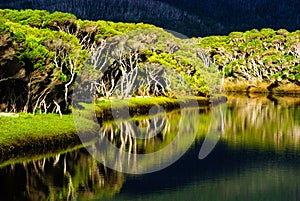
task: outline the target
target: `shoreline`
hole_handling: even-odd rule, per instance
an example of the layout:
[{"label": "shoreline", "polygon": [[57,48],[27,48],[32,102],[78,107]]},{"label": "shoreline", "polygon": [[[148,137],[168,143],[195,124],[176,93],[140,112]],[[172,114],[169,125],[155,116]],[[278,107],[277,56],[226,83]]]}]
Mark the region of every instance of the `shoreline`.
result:
[{"label": "shoreline", "polygon": [[119,102],[120,100],[115,101],[119,104],[112,112],[111,105],[115,104],[113,100],[111,101],[106,101],[106,103],[100,102],[100,104],[96,104],[95,110],[97,118],[103,121],[109,121],[115,119],[124,119],[128,118],[128,109],[130,117],[142,115],[148,115],[150,109],[156,106],[160,106],[167,112],[177,109],[181,109],[191,107],[204,107],[213,106],[227,101],[226,95],[219,95],[213,98],[195,97],[189,97],[174,99],[162,97],[150,98],[136,98],[132,101],[124,100],[120,103]]},{"label": "shoreline", "polygon": [[[14,128],[5,135],[12,135],[8,138],[3,140],[3,133],[7,132],[5,129],[0,130],[0,167],[15,163],[22,159],[31,160],[41,155],[57,154],[77,147],[79,148],[84,146],[77,133],[73,119],[73,114],[65,114],[61,120],[58,114],[44,114],[40,115],[20,114],[18,118],[12,117],[0,117],[0,125],[7,123]],[[259,98],[264,97],[269,99],[269,96],[274,96],[275,98],[282,97],[282,95],[267,93],[252,93],[228,92],[224,95],[211,98],[207,98],[199,97],[196,99],[198,103],[198,107],[206,107],[215,105],[226,102],[233,97],[246,96],[249,98]],[[162,105],[167,112],[181,108],[179,102],[185,107],[189,108],[189,101],[192,100],[187,98],[185,99],[174,99],[170,102],[166,101],[164,106]],[[147,115],[150,108],[158,104],[152,103],[153,104],[134,106],[129,106],[130,114],[138,115]],[[39,133],[32,130],[22,130],[23,133],[13,133],[12,130],[16,130],[19,126],[29,126],[38,123],[40,125],[33,125],[37,127],[43,126],[46,121],[52,125],[47,127]],[[103,121],[110,121],[112,116],[107,104],[103,104],[103,110],[96,113],[99,121],[100,116],[106,116]],[[83,120],[83,130],[88,133],[88,129],[92,124],[84,119]],[[298,94],[285,94],[284,97],[300,97]],[[121,104],[119,111],[123,111],[122,105]],[[149,98],[149,100],[153,100],[153,98]],[[122,119],[122,115],[118,118]],[[60,129],[60,133],[56,131]]]},{"label": "shoreline", "polygon": [[[0,167],[4,164],[8,163],[8,161],[15,161],[19,158],[24,158],[31,156],[42,154],[48,154],[55,153],[78,146],[83,145],[77,133],[74,123],[72,114],[65,114],[61,120],[58,114],[45,114],[39,115],[19,114],[19,117],[0,117],[0,123],[1,127],[7,126],[0,131]],[[129,105],[129,110],[131,115],[148,115],[150,108],[156,105],[162,106],[167,112],[171,111],[175,109],[180,109],[181,105],[185,107],[190,107],[192,102],[196,100],[198,104],[197,107],[207,107],[211,105],[215,105],[221,103],[226,102],[226,96],[218,96],[213,98],[207,98],[199,97],[192,99],[188,98],[174,99],[165,98],[164,102],[160,102],[154,98],[150,98],[147,100],[153,103],[149,104],[145,104],[145,99],[140,101],[144,103],[143,104],[138,101],[133,105]],[[103,121],[109,121],[112,116],[111,111],[107,104],[102,104],[104,110],[96,110],[97,118],[102,118]],[[88,133],[88,129],[92,124],[83,119],[84,124],[83,131]],[[122,112],[125,108],[121,105],[118,109]],[[96,107],[101,108],[101,104],[98,103]]]},{"label": "shoreline", "polygon": [[227,94],[228,93],[243,93],[264,94],[285,95],[289,95],[291,94],[300,96],[300,86],[297,85],[293,83],[289,83],[281,84],[274,86],[270,83],[263,81],[256,81],[254,82],[242,80],[228,81],[230,80],[226,79],[224,84],[224,88]]}]

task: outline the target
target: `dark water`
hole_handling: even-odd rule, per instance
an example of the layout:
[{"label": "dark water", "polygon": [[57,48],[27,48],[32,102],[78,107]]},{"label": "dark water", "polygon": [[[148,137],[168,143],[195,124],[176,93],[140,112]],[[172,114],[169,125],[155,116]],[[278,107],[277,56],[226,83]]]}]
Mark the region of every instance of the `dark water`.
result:
[{"label": "dark water", "polygon": [[[153,128],[158,129],[157,135],[147,139],[134,140],[123,144],[121,133],[117,128],[130,128],[130,121],[123,121],[103,124],[101,131],[116,147],[120,147],[130,153],[149,153],[164,149],[176,139],[180,125],[186,125],[187,133],[179,136],[184,145],[177,145],[178,150],[185,150],[184,142],[189,140],[190,123],[198,125],[193,141],[182,157],[170,166],[159,171],[141,175],[125,174],[106,167],[93,158],[85,149],[81,149],[40,160],[26,161],[4,167],[0,170],[0,200],[146,200],[184,200],[291,200],[300,200],[300,98],[283,98],[277,97],[271,100],[265,97],[252,98],[242,97],[229,98],[228,103],[209,108],[196,109],[184,111],[175,111],[162,116],[146,117],[141,117],[131,120],[138,126],[146,129],[146,133],[151,133]],[[211,144],[216,143],[215,147],[211,146],[205,147],[212,150],[204,159],[199,160],[199,152],[204,146],[204,138],[208,136]],[[140,166],[151,168],[174,156],[173,153],[166,153],[166,157],[159,158],[155,161],[146,161]],[[95,142],[90,143],[88,149],[98,143],[97,138]],[[157,125],[154,128],[148,125]],[[199,117],[193,119],[193,115]]]}]

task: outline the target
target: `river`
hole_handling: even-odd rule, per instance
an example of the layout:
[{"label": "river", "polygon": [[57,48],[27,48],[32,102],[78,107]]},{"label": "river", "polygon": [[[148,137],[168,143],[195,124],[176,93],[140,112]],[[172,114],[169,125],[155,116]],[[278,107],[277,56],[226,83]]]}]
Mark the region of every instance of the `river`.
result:
[{"label": "river", "polygon": [[[120,120],[113,122],[104,122],[101,126],[98,138],[93,139],[83,148],[64,153],[59,153],[47,158],[40,158],[8,165],[0,169],[0,200],[110,200],[114,201],[137,200],[174,201],[197,200],[201,201],[228,200],[300,200],[300,98],[258,96],[250,98],[243,96],[236,95],[228,97],[227,103],[209,107],[185,109],[149,116],[136,117],[130,120]],[[118,150],[124,150],[127,154],[113,153],[103,150],[103,144],[99,141],[104,138],[108,139]],[[147,158],[149,153],[160,152],[161,155]],[[143,158],[135,158],[136,155],[148,155]],[[136,132],[135,126],[141,129],[140,133]],[[122,130],[126,131],[127,135],[122,135]],[[90,153],[97,158],[92,157]]]}]

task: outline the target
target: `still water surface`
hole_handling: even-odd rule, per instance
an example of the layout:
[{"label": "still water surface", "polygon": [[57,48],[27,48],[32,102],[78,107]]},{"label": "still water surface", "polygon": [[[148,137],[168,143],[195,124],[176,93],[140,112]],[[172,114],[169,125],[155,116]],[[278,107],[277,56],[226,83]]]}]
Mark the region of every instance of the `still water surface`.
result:
[{"label": "still water surface", "polygon": [[[199,125],[192,144],[184,155],[174,163],[161,171],[139,175],[125,174],[106,167],[93,158],[85,149],[80,149],[48,158],[24,162],[0,168],[0,200],[149,200],[162,201],[175,200],[210,200],[300,200],[300,98],[276,98],[271,100],[265,97],[250,98],[244,97],[229,97],[228,103],[208,108],[195,109],[184,111],[174,111],[163,116],[139,117],[133,120],[103,123],[101,133],[117,146],[132,153],[149,153],[165,147],[175,139],[177,133],[176,126],[190,122]],[[161,130],[156,135],[148,139],[140,139],[136,142],[129,140],[124,145],[118,126],[122,125],[122,129],[130,127],[130,121],[143,128],[149,133],[153,128]],[[199,160],[199,153],[206,135],[218,143],[204,159]],[[146,161],[143,165],[151,168],[152,162]],[[179,139],[183,142],[188,140],[184,135]],[[198,113],[199,118],[193,119],[191,115]],[[91,143],[88,147],[93,147],[97,141]],[[190,118],[184,119],[186,113]],[[172,158],[172,153],[167,154]]]}]

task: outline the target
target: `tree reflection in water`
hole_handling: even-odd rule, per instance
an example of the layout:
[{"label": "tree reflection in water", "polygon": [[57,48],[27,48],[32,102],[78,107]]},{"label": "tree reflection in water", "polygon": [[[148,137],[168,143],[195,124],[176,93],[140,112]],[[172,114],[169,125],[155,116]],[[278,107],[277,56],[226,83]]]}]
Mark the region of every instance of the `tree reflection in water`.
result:
[{"label": "tree reflection in water", "polygon": [[[205,137],[215,143],[222,142],[216,149],[221,148],[226,151],[227,157],[234,153],[239,153],[242,157],[247,157],[247,153],[255,153],[260,161],[259,155],[273,156],[274,161],[279,156],[286,158],[299,155],[300,135],[300,98],[284,98],[277,97],[275,102],[264,97],[255,98],[239,97],[235,96],[233,99],[229,97],[227,103],[210,108],[188,109],[150,116],[136,117],[131,119],[112,122],[104,122],[101,128],[97,132],[98,137],[87,146],[90,152],[95,150],[101,160],[99,162],[95,159],[84,149],[77,150],[45,159],[29,161],[7,166],[0,171],[0,200],[81,200],[98,199],[106,197],[112,197],[120,191],[127,175],[111,169],[106,166],[107,160],[117,167],[125,164],[121,161],[133,161],[133,164],[126,164],[129,168],[142,168],[142,170],[161,164],[175,156],[178,156],[178,152],[185,152],[187,147],[189,148],[192,142],[202,142]],[[210,157],[211,164],[198,163],[192,160],[193,168],[198,170],[199,178],[205,178],[206,168],[210,169],[220,163],[220,159],[212,154],[212,157],[216,157],[216,162]],[[138,156],[135,154],[146,154],[160,151],[168,149],[161,157],[156,157],[150,160],[128,160]],[[110,152],[100,145],[104,137],[120,151]],[[231,179],[234,164],[223,162],[223,168],[229,167],[225,175],[226,179]],[[240,187],[239,179],[234,185]],[[206,183],[210,189],[211,180]],[[186,182],[183,177],[181,186]],[[218,173],[216,167],[216,172],[210,173],[213,175]],[[259,177],[255,174],[251,178]],[[173,144],[176,140],[181,142]],[[190,175],[192,179],[195,172]]]},{"label": "tree reflection in water", "polygon": [[227,105],[225,134],[222,139],[230,146],[235,147],[245,146],[249,148],[254,148],[262,150],[273,150],[277,152],[283,152],[288,149],[297,150],[300,144],[300,98],[284,97],[286,98],[278,97],[273,97],[271,100],[265,96],[261,96],[254,98],[239,97],[235,96],[234,98],[229,96]]},{"label": "tree reflection in water", "polygon": [[107,166],[118,171],[134,174],[139,174],[151,172],[159,170],[170,165],[178,159],[189,149],[190,145],[194,142],[199,125],[199,113],[198,109],[182,109],[167,113],[161,113],[154,115],[140,117],[136,117],[126,120],[103,123],[101,127],[98,131],[98,136],[95,141],[91,146],[86,147],[89,152],[99,161],[103,163]]},{"label": "tree reflection in water", "polygon": [[49,200],[53,201],[60,200],[85,200],[94,198],[111,197],[120,190],[124,181],[124,177],[123,174],[112,170],[105,167],[94,159],[84,150],[78,150],[64,154],[59,154],[51,158],[39,160],[35,160],[31,162],[25,162],[7,167],[0,172],[1,182],[1,199],[8,200]]}]

